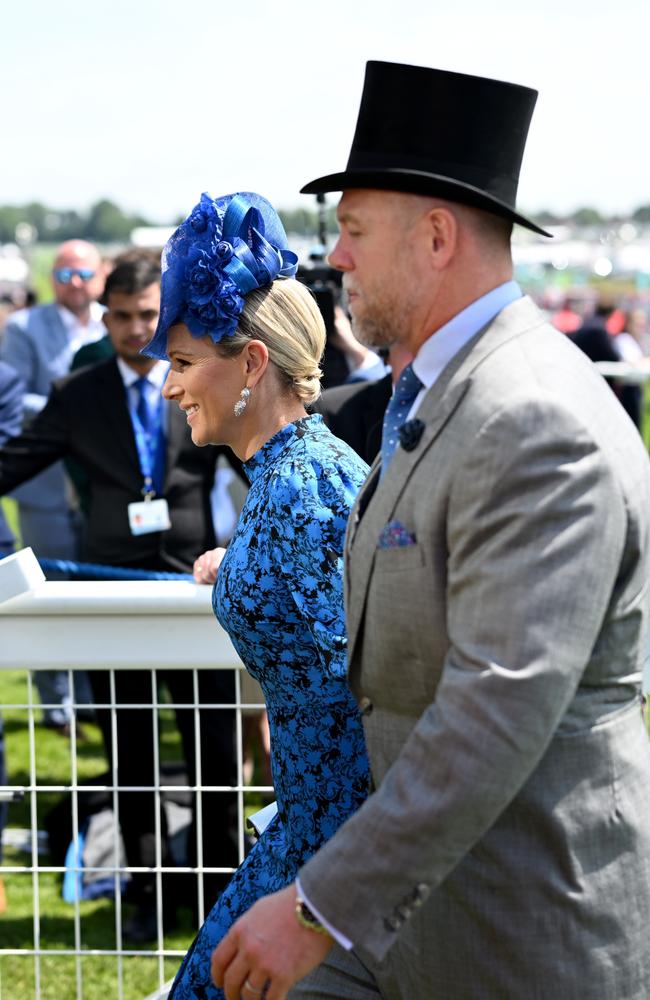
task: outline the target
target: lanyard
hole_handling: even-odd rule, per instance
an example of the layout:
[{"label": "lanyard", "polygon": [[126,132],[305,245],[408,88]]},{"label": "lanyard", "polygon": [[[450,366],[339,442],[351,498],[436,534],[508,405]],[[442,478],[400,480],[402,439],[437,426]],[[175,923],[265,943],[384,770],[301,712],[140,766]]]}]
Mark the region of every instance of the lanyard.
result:
[{"label": "lanyard", "polygon": [[[154,413],[153,424],[150,433],[145,429],[137,413],[137,406],[131,402],[129,408],[133,426],[138,457],[143,480],[142,494],[145,500],[151,500],[156,492],[154,488],[153,476],[162,427],[162,421],[163,399],[160,397]],[[133,394],[129,393],[130,399]]]}]

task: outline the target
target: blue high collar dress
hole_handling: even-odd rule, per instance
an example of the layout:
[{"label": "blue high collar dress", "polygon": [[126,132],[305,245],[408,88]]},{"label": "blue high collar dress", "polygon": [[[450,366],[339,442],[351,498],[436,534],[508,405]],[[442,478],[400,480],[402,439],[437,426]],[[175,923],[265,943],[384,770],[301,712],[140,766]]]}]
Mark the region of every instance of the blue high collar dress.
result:
[{"label": "blue high collar dress", "polygon": [[358,709],[346,683],[346,642],[343,603],[342,558],[345,530],[350,508],[368,470],[364,462],[345,444],[330,433],[320,415],[311,415],[287,426],[267,442],[244,466],[251,485],[236,532],[221,564],[213,596],[214,611],[248,670],[260,683],[266,700],[271,737],[271,760],[278,811],[213,907],[179,970],[169,998],[175,1000],[216,1000],[224,995],[210,979],[210,954],[238,917],[258,899],[292,883],[300,867],[362,803],[369,791],[369,771]]}]

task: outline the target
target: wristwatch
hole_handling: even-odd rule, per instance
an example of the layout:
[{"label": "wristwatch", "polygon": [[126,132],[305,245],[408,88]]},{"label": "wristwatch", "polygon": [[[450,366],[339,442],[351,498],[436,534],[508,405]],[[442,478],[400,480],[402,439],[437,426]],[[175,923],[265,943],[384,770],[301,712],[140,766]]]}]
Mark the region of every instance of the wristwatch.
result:
[{"label": "wristwatch", "polygon": [[315,932],[332,938],[329,932],[312,912],[303,898],[298,894],[296,898],[295,911],[297,921],[303,927]]}]

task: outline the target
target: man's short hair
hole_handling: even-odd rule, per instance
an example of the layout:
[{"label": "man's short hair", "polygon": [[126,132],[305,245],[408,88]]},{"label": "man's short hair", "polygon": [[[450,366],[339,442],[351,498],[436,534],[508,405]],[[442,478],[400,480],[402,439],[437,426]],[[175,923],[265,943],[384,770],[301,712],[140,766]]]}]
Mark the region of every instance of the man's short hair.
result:
[{"label": "man's short hair", "polygon": [[160,253],[155,251],[138,249],[133,249],[126,251],[114,258],[110,272],[106,280],[104,291],[100,300],[103,305],[108,305],[108,299],[111,292],[119,292],[128,296],[144,290],[153,284],[159,284],[161,280],[161,264]]},{"label": "man's short hair", "polygon": [[474,228],[478,236],[488,244],[496,247],[509,248],[514,224],[511,220],[482,209],[471,209]]}]

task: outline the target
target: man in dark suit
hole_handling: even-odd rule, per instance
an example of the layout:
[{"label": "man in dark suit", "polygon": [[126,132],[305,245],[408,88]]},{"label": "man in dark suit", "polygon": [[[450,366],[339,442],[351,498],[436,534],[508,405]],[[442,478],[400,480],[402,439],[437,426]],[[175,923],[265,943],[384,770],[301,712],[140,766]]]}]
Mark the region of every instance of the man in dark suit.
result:
[{"label": "man in dark suit", "polygon": [[[616,343],[617,338],[612,336],[607,330],[607,322],[613,311],[612,305],[606,302],[599,302],[592,317],[586,320],[576,331],[569,334],[570,339],[594,362],[619,362],[623,360]],[[621,404],[637,428],[641,427],[642,405],[642,393],[639,385],[628,385],[616,379],[606,379]]]},{"label": "man in dark suit", "polygon": [[[80,346],[94,341],[106,333],[102,320],[103,309],[97,301],[104,286],[105,271],[101,256],[94,244],[73,238],[61,244],[56,251],[52,272],[54,301],[17,310],[9,317],[0,346],[0,358],[14,368],[24,384],[23,404],[25,421],[31,420],[45,405],[53,381],[67,374],[72,356]],[[70,492],[62,463],[55,463],[17,490],[14,498],[18,501],[20,527],[23,543],[32,547],[38,557],[67,560],[78,558],[80,521],[78,513],[70,501]],[[69,733],[71,714],[67,671],[37,671],[35,680],[43,707],[43,723],[65,735]],[[85,672],[75,674],[75,695],[80,704],[87,703],[91,696]]]},{"label": "man in dark suit", "polygon": [[[0,443],[19,433],[21,425],[23,408],[22,399],[24,391],[23,383],[16,372],[7,364],[0,362]],[[0,559],[13,551],[14,539],[0,505]]]},{"label": "man in dark suit", "polygon": [[[139,354],[155,331],[160,305],[160,271],[158,262],[147,253],[119,261],[107,279],[105,321],[117,357],[77,372],[55,383],[46,405],[21,435],[0,447],[0,496],[61,458],[72,457],[84,471],[88,482],[88,506],[85,522],[84,555],[89,560],[119,567],[189,572],[196,557],[215,545],[209,501],[219,449],[197,449],[193,444],[182,412],[163,401],[160,393],[168,365]],[[152,698],[151,675],[146,671],[119,671],[115,678],[117,702],[144,706],[116,713],[119,786],[152,786],[154,775],[154,718],[150,706]],[[203,782],[215,785],[232,784],[234,768],[234,711],[200,710]],[[156,864],[155,807],[153,794],[121,792],[120,821],[129,865],[150,867]],[[230,817],[234,798],[220,793],[202,794],[204,864],[209,867],[233,864],[237,861]],[[131,886],[139,910],[125,928],[125,935],[144,942],[156,935],[155,877],[135,874]],[[230,673],[202,672],[199,683],[201,703],[233,703],[234,683]],[[191,785],[195,781],[196,765],[193,711],[176,710]],[[165,671],[162,676],[176,703],[187,704],[194,701],[191,671]],[[146,510],[166,508],[171,526],[144,533],[139,533],[138,518]],[[110,703],[110,677],[106,671],[90,672],[97,705]],[[110,711],[101,708],[97,712],[109,762],[113,760]],[[218,889],[218,878],[207,879],[207,903]],[[163,823],[162,865],[171,861]],[[190,864],[195,862],[196,830],[189,835]],[[174,882],[174,901],[179,899],[178,882]],[[155,496],[149,504],[143,502],[143,495]],[[145,411],[153,421],[146,427]]]},{"label": "man in dark suit", "polygon": [[368,464],[372,464],[381,447],[382,425],[385,411],[393,391],[393,386],[406,364],[412,360],[411,355],[398,345],[394,345],[388,353],[389,373],[382,378],[374,381],[348,383],[325,390],[313,409],[322,414],[331,432],[351,446]]},{"label": "man in dark suit", "polygon": [[315,412],[321,413],[326,423],[333,434],[346,442],[370,465],[379,451],[381,443],[381,433],[383,416],[392,392],[393,381],[391,372],[381,379],[368,382],[357,382],[333,387],[325,390],[313,408]]}]

